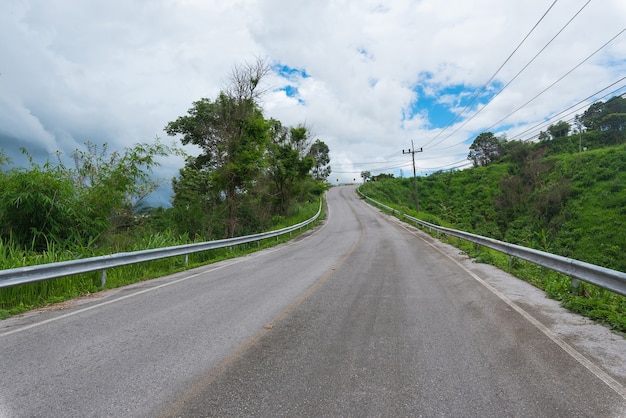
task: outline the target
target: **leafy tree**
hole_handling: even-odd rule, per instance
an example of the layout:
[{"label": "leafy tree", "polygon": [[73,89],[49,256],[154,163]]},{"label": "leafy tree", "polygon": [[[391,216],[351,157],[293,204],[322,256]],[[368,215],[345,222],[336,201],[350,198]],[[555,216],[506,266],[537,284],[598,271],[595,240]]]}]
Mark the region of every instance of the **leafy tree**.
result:
[{"label": "leafy tree", "polygon": [[379,181],[387,179],[393,179],[394,177],[395,176],[391,173],[382,173],[375,176],[373,176],[370,178],[374,181]]},{"label": "leafy tree", "polygon": [[106,143],[100,150],[95,144],[87,143],[87,151],[77,150],[73,154],[75,169],[67,168],[60,159],[57,165],[48,162],[42,166],[35,163],[25,150],[22,151],[30,158],[30,168],[14,168],[0,177],[0,238],[12,237],[17,245],[42,251],[49,244],[86,246],[93,243],[107,231],[123,224],[131,219],[138,204],[158,184],[149,176],[149,171],[158,164],[155,157],[167,155],[169,149],[158,142],[151,144],[139,144],[127,149],[123,153],[115,152],[108,154]]},{"label": "leafy tree", "polygon": [[331,172],[331,167],[328,165],[330,161],[329,152],[329,147],[321,140],[317,139],[311,147],[309,154],[315,161],[312,171],[314,179],[319,180],[326,180]]},{"label": "leafy tree", "polygon": [[502,157],[503,153],[503,146],[506,141],[505,139],[496,137],[492,132],[485,132],[478,135],[470,147],[470,151],[467,158],[472,161],[475,167],[488,165]]},{"label": "leafy tree", "polygon": [[612,132],[615,139],[618,144],[621,135],[626,129],[626,113],[610,113],[603,117],[600,123],[600,128],[608,131]]},{"label": "leafy tree", "polygon": [[514,163],[516,167],[521,167],[524,163],[530,154],[532,146],[532,143],[525,141],[513,140],[507,142],[503,144],[503,148],[502,152],[505,160]]},{"label": "leafy tree", "polygon": [[542,142],[549,141],[551,138],[549,133],[545,131],[540,131],[539,135],[538,136],[538,140]]},{"label": "leafy tree", "polygon": [[12,238],[18,245],[38,250],[46,248],[48,243],[65,241],[75,229],[77,217],[77,206],[73,187],[71,182],[62,170],[45,166],[33,165],[30,170],[16,169],[9,171],[6,176],[0,177],[0,223],[1,227],[0,234],[3,238]]},{"label": "leafy tree", "polygon": [[581,116],[581,120],[583,124],[587,130],[594,130],[599,129],[600,125],[600,121],[603,115],[604,109],[604,103],[600,101],[592,104]]},{"label": "leafy tree", "polygon": [[3,149],[0,149],[0,167],[11,162],[11,161],[6,155]]},{"label": "leafy tree", "polygon": [[269,140],[271,124],[263,118],[262,112],[257,102],[259,94],[258,86],[262,79],[269,71],[269,67],[263,61],[237,66],[233,69],[230,79],[230,85],[215,101],[205,98],[195,102],[187,115],[167,124],[165,131],[172,136],[182,134],[182,144],[193,144],[202,148],[202,153],[192,161],[192,166],[209,172],[209,183],[214,195],[223,195],[227,210],[225,236],[234,236],[237,225],[237,214],[242,196],[246,194],[261,171],[263,159]]},{"label": "leafy tree", "polygon": [[621,114],[626,113],[626,98],[619,96],[615,96],[606,102],[599,101],[594,103],[584,112],[580,118],[582,122],[587,130],[614,130],[615,128],[619,129],[620,124],[614,125],[611,123],[605,123],[605,118],[611,114]]},{"label": "leafy tree", "polygon": [[360,176],[363,180],[363,182],[367,182],[372,176],[370,171],[363,171],[360,174]]},{"label": "leafy tree", "polygon": [[621,95],[619,96],[615,96],[608,100],[604,105],[604,114],[619,113],[626,113],[626,95]]},{"label": "leafy tree", "polygon": [[113,222],[113,226],[125,224],[133,216],[143,200],[159,186],[159,181],[151,176],[152,170],[159,165],[157,158],[166,156],[173,152],[179,152],[176,148],[165,146],[157,139],[152,143],[139,143],[121,152],[115,150],[110,152],[107,142],[101,146],[88,142],[86,144],[86,150],[76,149],[73,153],[74,169],[67,171],[75,186],[76,192],[84,204],[87,218],[95,222],[106,224]]},{"label": "leafy tree", "polygon": [[177,229],[182,233],[186,233],[193,238],[198,237],[202,240],[208,240],[213,235],[216,221],[215,211],[220,212],[219,204],[220,198],[211,192],[210,181],[210,173],[206,170],[198,170],[189,163],[179,171],[179,176],[172,180],[173,198],[171,213]]},{"label": "leafy tree", "polygon": [[550,125],[547,129],[549,133],[552,138],[566,137],[569,133],[571,129],[571,125],[567,122],[563,121],[560,121],[555,124]]},{"label": "leafy tree", "polygon": [[306,178],[308,174],[313,167],[315,161],[312,156],[304,154],[310,145],[310,134],[305,126],[293,127],[289,129],[281,127],[279,122],[275,121],[275,128],[278,134],[274,138],[269,148],[268,157],[268,173],[276,193],[278,202],[278,213],[283,216],[286,215],[288,210],[293,193],[293,189],[296,184]]}]

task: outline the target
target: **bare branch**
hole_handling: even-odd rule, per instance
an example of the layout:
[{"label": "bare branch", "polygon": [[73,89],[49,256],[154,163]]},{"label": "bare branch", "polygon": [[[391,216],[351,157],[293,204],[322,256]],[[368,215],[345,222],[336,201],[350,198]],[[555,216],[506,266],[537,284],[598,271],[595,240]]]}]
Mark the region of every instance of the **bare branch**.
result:
[{"label": "bare branch", "polygon": [[224,89],[225,92],[230,98],[240,102],[247,100],[257,100],[270,89],[260,87],[262,79],[270,73],[271,69],[264,59],[258,58],[252,63],[247,62],[243,64],[238,64],[234,66],[229,77],[229,86]]}]

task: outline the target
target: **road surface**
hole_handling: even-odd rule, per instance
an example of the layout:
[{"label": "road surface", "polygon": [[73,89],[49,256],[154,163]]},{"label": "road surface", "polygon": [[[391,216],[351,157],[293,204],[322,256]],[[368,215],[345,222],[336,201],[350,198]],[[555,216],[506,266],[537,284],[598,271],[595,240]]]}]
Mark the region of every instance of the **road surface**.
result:
[{"label": "road surface", "polygon": [[457,251],[370,207],[354,195],[354,187],[335,187],[328,192],[328,218],[324,224],[287,244],[242,257],[82,299],[0,322],[0,417],[61,417],[354,416],[601,417],[626,416],[626,346],[622,337],[561,310],[537,290],[493,268],[473,263]]}]

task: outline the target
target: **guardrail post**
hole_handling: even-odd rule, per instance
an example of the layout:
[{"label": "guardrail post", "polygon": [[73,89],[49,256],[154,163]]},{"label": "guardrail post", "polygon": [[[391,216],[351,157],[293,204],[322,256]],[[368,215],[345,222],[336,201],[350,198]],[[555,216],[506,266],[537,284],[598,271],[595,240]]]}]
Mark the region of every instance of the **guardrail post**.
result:
[{"label": "guardrail post", "polygon": [[580,282],[579,279],[575,278],[572,278],[571,284],[573,289],[577,291],[578,291],[579,286]]},{"label": "guardrail post", "polygon": [[185,267],[186,266],[188,265],[188,261],[189,255],[187,254],[185,254],[184,263]]},{"label": "guardrail post", "polygon": [[509,258],[509,271],[512,271],[513,270],[513,266],[515,257],[511,255]]},{"label": "guardrail post", "polygon": [[102,269],[104,270],[101,270],[101,278],[100,276],[101,287],[104,287],[106,284],[106,280],[107,276],[106,269]]}]

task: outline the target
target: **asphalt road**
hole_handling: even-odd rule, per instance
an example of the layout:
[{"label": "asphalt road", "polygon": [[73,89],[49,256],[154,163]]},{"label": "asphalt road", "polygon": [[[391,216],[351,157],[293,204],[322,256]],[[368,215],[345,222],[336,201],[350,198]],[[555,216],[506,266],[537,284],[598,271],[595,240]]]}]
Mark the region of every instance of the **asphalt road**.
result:
[{"label": "asphalt road", "polygon": [[244,257],[123,288],[0,322],[0,417],[106,417],[300,416],[603,417],[626,416],[626,346],[623,338],[564,312],[539,296],[536,290],[495,269],[472,263],[457,251],[373,209],[354,196],[354,187],[337,187],[328,192],[329,217],[322,226],[287,244]]}]

